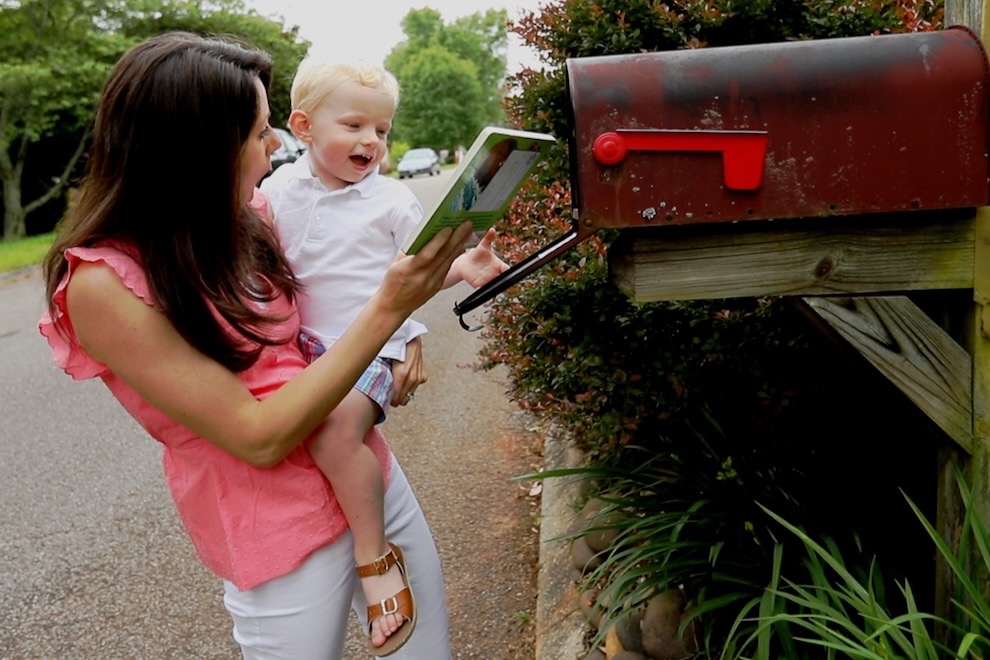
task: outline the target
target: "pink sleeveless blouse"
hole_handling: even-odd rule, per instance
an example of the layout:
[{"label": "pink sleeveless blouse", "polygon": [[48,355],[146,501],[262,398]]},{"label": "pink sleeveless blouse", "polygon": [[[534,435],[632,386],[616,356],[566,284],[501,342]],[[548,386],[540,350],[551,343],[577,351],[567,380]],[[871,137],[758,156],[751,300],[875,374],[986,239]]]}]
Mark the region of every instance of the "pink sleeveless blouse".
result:
[{"label": "pink sleeveless blouse", "polygon": [[[77,266],[82,262],[101,263],[115,272],[134,294],[151,306],[156,306],[141,264],[118,246],[68,249],[69,270],[55,293],[55,316],[45,313],[39,324],[40,333],[49,341],[56,364],[74,379],[101,378],[120,403],[149,434],[162,445],[165,478],[183,524],[202,562],[214,573],[246,590],[295,570],[314,550],[337,541],[348,525],[329,484],[310,457],[302,443],[273,468],[259,468],[235,458],[161,413],[100,363],[87,355],[76,340],[66,305],[66,286]],[[257,362],[238,376],[260,401],[307,366],[295,340],[281,345],[266,347]],[[387,481],[392,454],[383,434],[374,426],[364,440],[377,456]],[[271,304],[273,313],[292,313],[282,330],[296,334],[299,328],[298,312],[284,297]]]}]

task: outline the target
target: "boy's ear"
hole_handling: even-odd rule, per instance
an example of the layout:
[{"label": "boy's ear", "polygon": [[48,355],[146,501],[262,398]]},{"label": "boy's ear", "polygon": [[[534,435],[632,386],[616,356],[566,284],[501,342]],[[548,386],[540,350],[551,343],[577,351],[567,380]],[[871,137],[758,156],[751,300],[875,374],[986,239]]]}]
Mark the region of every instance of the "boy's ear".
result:
[{"label": "boy's ear", "polygon": [[308,145],[312,143],[311,128],[311,123],[308,114],[300,110],[293,110],[289,116],[288,120],[289,128],[295,136]]}]

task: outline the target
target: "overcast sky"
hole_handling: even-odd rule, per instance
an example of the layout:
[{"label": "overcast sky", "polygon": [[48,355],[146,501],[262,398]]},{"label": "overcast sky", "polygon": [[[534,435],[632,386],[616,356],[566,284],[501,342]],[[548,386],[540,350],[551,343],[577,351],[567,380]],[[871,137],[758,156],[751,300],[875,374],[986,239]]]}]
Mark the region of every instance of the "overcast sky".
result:
[{"label": "overcast sky", "polygon": [[[492,9],[505,9],[510,19],[517,19],[527,11],[538,11],[545,0],[427,0],[411,3],[400,0],[245,0],[247,5],[264,15],[284,18],[287,25],[299,25],[301,35],[312,43],[311,54],[342,59],[362,59],[381,63],[394,46],[405,39],[400,23],[402,19],[411,9],[432,8],[440,12],[446,24],[460,17]],[[538,66],[538,61],[530,49],[523,46],[514,34],[509,33],[508,72],[513,73],[523,65]]]}]

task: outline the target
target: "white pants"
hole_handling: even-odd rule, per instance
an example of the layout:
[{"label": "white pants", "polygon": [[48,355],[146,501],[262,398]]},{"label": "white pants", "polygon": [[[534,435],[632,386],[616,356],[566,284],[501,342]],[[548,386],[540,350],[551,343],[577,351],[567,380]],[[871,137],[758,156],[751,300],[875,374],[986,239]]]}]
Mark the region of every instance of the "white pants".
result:
[{"label": "white pants", "polygon": [[[355,610],[366,632],[367,628],[367,605],[354,568],[352,536],[348,531],[340,540],[315,552],[292,573],[269,581],[251,590],[241,591],[224,579],[224,604],[234,620],[234,639],[241,647],[245,660],[340,660],[343,654],[349,606]],[[386,537],[404,551],[417,612],[417,621],[413,635],[401,649],[390,657],[396,660],[450,660],[447,608],[439,559],[429,528],[406,477],[393,456],[390,481],[384,500]]]}]

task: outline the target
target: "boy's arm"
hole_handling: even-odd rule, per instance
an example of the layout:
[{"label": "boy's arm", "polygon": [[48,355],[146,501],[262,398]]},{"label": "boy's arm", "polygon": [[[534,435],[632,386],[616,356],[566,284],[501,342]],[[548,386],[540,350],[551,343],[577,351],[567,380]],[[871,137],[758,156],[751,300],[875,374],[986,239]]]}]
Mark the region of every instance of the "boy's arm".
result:
[{"label": "boy's arm", "polygon": [[508,265],[495,255],[492,249],[492,244],[497,234],[494,228],[490,228],[477,246],[468,250],[454,261],[443,283],[443,288],[448,288],[461,281],[465,281],[474,288],[478,288],[508,269]]}]

